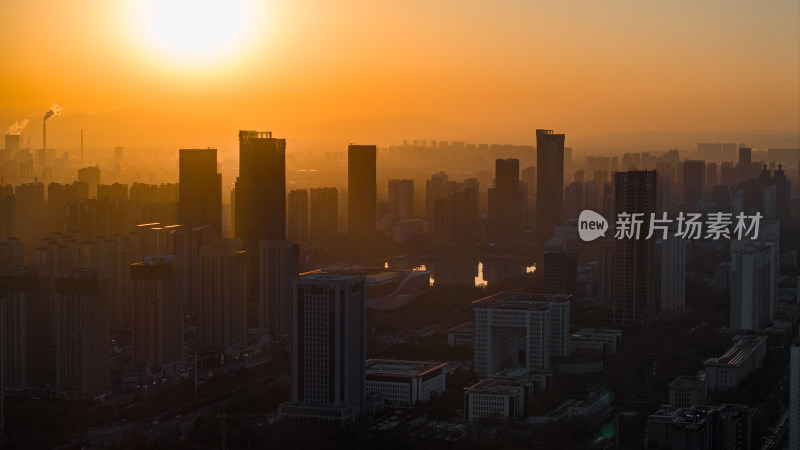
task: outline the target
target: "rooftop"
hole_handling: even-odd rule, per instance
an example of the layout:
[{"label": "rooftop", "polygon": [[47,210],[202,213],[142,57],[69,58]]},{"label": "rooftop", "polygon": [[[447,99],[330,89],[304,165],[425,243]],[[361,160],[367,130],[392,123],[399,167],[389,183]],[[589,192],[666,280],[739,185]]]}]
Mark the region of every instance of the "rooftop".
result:
[{"label": "rooftop", "polygon": [[432,372],[432,371],[441,370],[447,364],[442,362],[422,361],[396,360],[377,359],[368,359],[366,362],[366,370],[368,374],[383,374],[400,375],[417,376]]},{"label": "rooftop", "polygon": [[735,344],[730,348],[720,357],[709,358],[705,360],[704,365],[727,366],[737,367],[743,364],[747,358],[758,346],[765,345],[768,336],[754,335],[738,335],[734,338]]},{"label": "rooftop", "polygon": [[500,308],[517,309],[540,310],[545,308],[552,303],[569,303],[572,297],[571,295],[561,294],[520,293],[508,292],[501,292],[472,302],[476,308]]}]

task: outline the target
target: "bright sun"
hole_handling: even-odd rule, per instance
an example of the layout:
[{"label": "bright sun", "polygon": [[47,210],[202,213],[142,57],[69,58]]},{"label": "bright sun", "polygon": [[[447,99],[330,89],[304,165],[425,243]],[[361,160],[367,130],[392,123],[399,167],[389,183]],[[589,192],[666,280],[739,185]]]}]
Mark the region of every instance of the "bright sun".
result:
[{"label": "bright sun", "polygon": [[175,59],[187,62],[205,62],[224,59],[241,50],[255,28],[256,6],[253,0],[140,0],[135,2],[138,25],[143,36],[151,47],[171,60]]}]

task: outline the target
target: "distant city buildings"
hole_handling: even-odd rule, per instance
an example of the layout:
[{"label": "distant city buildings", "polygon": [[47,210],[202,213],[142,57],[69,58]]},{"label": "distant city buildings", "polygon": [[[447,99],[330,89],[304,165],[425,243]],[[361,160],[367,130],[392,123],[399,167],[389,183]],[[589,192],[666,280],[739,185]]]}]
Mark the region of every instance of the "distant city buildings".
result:
[{"label": "distant city buildings", "polygon": [[200,277],[201,276],[198,332],[200,346],[223,353],[235,354],[240,346],[246,343],[247,333],[246,316],[248,284],[247,280],[249,253],[238,249],[235,241],[230,238],[215,241],[199,250]]}]

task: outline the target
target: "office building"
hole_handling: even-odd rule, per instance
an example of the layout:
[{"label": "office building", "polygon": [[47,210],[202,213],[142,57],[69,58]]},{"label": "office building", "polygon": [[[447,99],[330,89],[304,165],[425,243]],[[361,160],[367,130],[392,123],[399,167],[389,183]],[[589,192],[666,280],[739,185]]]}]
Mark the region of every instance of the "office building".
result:
[{"label": "office building", "polygon": [[730,328],[740,330],[761,330],[771,325],[774,318],[777,301],[777,283],[779,272],[779,227],[777,222],[761,221],[758,240],[737,240],[731,243],[731,257],[729,278],[730,288]]},{"label": "office building", "polygon": [[201,280],[198,325],[199,342],[201,346],[231,355],[236,353],[240,347],[246,343],[247,333],[246,318],[247,296],[248,252],[238,250],[236,241],[231,239],[214,240],[209,246],[202,247],[199,252],[200,274]]},{"label": "office building", "polygon": [[410,407],[420,401],[426,402],[434,395],[440,395],[446,391],[446,378],[445,363],[436,362],[370,359],[366,361],[366,388],[367,392],[375,391],[383,393],[388,407]]},{"label": "office building", "polygon": [[683,375],[676,378],[668,385],[670,404],[678,408],[690,408],[695,405],[701,405],[705,404],[707,397],[707,385],[704,373],[701,375],[689,376]]},{"label": "office building", "polygon": [[[235,186],[235,236],[242,241],[245,249],[250,255],[258,255],[260,239],[286,240],[286,195],[285,158],[286,144],[285,139],[273,138],[271,132],[244,130],[239,132],[240,149],[239,166],[239,174]],[[259,291],[259,277],[260,270],[258,258],[250,258],[254,260],[249,265],[248,288],[248,301],[252,304],[258,303]]]},{"label": "office building", "polygon": [[564,200],[564,169],[565,159],[564,150],[565,134],[553,134],[553,130],[545,130],[537,129],[536,134],[537,141],[536,212],[536,229],[541,236],[548,237],[552,235],[554,227],[563,224]]},{"label": "office building", "polygon": [[560,294],[528,294],[501,292],[474,302],[475,328],[474,353],[474,370],[479,376],[486,377],[507,368],[525,367],[529,369],[550,369],[551,357],[568,357],[570,350],[570,301],[572,296]]},{"label": "office building", "polygon": [[615,354],[621,344],[622,330],[594,329],[581,329],[570,335],[570,354],[578,354],[588,356],[601,358]]},{"label": "office building", "polygon": [[104,396],[110,392],[110,343],[108,321],[108,302],[107,295],[108,281],[99,277],[96,271],[89,269],[75,269],[64,276],[55,279],[55,318],[54,322],[56,377],[55,387],[59,394],[71,398],[95,398]]},{"label": "office building", "polygon": [[326,245],[332,243],[336,238],[338,234],[338,193],[336,188],[328,187],[330,188],[312,188],[310,191],[310,239],[318,245]]},{"label": "office building", "polygon": [[308,242],[309,238],[309,198],[308,191],[304,189],[291,190],[288,194],[287,239],[295,243],[304,244]]},{"label": "office building", "polygon": [[349,145],[348,150],[348,235],[360,238],[370,238],[374,236],[376,231],[377,201],[376,167],[376,159],[377,149],[375,145]]},{"label": "office building", "polygon": [[365,408],[366,352],[366,283],[364,277],[318,273],[295,278],[292,284],[293,298],[292,306],[291,395],[290,400],[280,406],[281,417],[288,422],[316,423],[343,426],[356,420],[363,414]]},{"label": "office building", "polygon": [[[615,173],[614,201],[615,209],[614,217],[619,217],[621,213],[634,214],[642,214],[636,218],[641,221],[641,231],[637,239],[635,235],[615,240],[614,260],[613,321],[614,326],[644,326],[652,323],[656,315],[655,244],[655,239],[646,239],[649,228],[651,213],[655,213],[657,173],[653,171],[630,171]],[[616,227],[620,228],[622,224],[617,222]]]},{"label": "office building", "polygon": [[0,241],[0,276],[7,274],[14,268],[23,264],[24,256],[24,246],[22,242],[16,238],[11,237],[7,239]]},{"label": "office building", "polygon": [[183,266],[182,256],[177,255],[148,256],[143,261],[130,265],[133,293],[132,335],[133,347],[133,362],[153,374],[161,373],[165,375],[176,372],[176,365],[184,356],[184,323]]},{"label": "office building", "polygon": [[707,358],[703,363],[706,375],[708,391],[730,391],[735,390],[738,384],[761,366],[766,355],[767,347],[767,337],[755,335],[738,335],[733,338],[735,344],[719,357]]},{"label": "office building", "polygon": [[268,329],[273,336],[288,336],[291,332],[291,308],[292,302],[291,279],[299,274],[299,245],[286,240],[277,241],[271,240],[260,240],[258,257],[261,272],[259,278],[259,326]]},{"label": "office building", "polygon": [[544,293],[551,294],[567,294],[572,295],[576,294],[577,278],[577,252],[565,249],[563,241],[561,241],[561,245],[555,248],[546,249],[543,257],[544,285]]},{"label": "office building", "polygon": [[467,322],[451,328],[447,330],[448,340],[448,345],[453,346],[459,345],[474,346],[474,330],[475,332],[474,322]]},{"label": "office building", "polygon": [[189,229],[210,225],[215,228],[218,238],[222,233],[222,183],[221,174],[217,173],[217,149],[213,148],[205,149],[179,149],[179,190],[178,223]]},{"label": "office building", "polygon": [[507,419],[517,419],[524,418],[528,407],[536,395],[544,390],[552,383],[552,371],[534,370],[523,368],[514,369],[507,369],[492,375],[472,386],[464,389],[465,401],[465,421],[470,422],[476,422],[484,418]]}]

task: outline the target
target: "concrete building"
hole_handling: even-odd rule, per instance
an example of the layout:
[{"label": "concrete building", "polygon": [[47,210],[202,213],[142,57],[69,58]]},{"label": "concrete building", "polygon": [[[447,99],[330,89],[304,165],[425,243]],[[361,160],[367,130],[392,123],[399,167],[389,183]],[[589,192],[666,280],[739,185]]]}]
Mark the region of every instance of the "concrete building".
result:
[{"label": "concrete building", "polygon": [[705,368],[708,391],[721,391],[732,390],[751,373],[758,369],[763,362],[766,352],[767,337],[755,335],[736,335],[734,339],[734,345],[721,356],[707,359],[703,363]]},{"label": "concrete building", "polygon": [[701,405],[705,404],[707,397],[707,387],[705,375],[685,376],[679,376],[668,385],[670,404],[678,408],[689,408],[695,405]]},{"label": "concrete building", "polygon": [[52,331],[53,313],[49,285],[39,277],[36,266],[18,266],[5,275],[0,275],[0,328],[3,334],[0,350],[0,359],[2,363],[0,374],[5,392],[19,392],[26,389],[39,388],[54,381],[48,377],[54,371],[52,348],[53,336]]},{"label": "concrete building", "polygon": [[336,188],[312,188],[310,192],[310,240],[318,245],[324,245],[329,244],[338,236],[338,193]]},{"label": "concrete building", "polygon": [[358,419],[365,412],[366,346],[366,285],[364,277],[315,273],[295,278],[292,283],[293,300],[292,304],[291,393],[290,400],[280,405],[280,415],[284,421],[342,426]]},{"label": "concrete building", "polygon": [[414,217],[414,184],[413,180],[407,179],[393,179],[388,181],[388,189],[389,211],[396,222],[408,220]]},{"label": "concrete building", "polygon": [[658,281],[660,285],[659,293],[660,297],[660,306],[659,319],[666,321],[672,320],[685,313],[686,244],[686,240],[671,234],[667,239],[658,241],[656,252],[660,259],[660,277]]},{"label": "concrete building", "polygon": [[201,278],[198,329],[200,346],[230,355],[236,355],[238,350],[246,344],[247,334],[246,320],[248,252],[238,250],[235,239],[220,239],[199,250],[200,274]]},{"label": "concrete building", "polygon": [[183,261],[180,255],[166,255],[164,256],[147,256],[144,261],[130,265],[130,270],[133,287],[133,312],[132,317],[133,361],[148,373],[156,374],[160,373],[167,374],[174,373],[178,362],[184,358],[184,312],[182,276],[183,270]]},{"label": "concrete building", "polygon": [[59,395],[69,398],[100,398],[110,392],[110,345],[108,321],[108,280],[99,278],[96,271],[88,269],[76,269],[61,277],[55,279],[55,310],[54,331],[56,374],[55,388]]},{"label": "concrete building", "polygon": [[724,404],[720,406],[702,405],[696,405],[689,408],[679,408],[672,405],[664,405],[655,413],[648,417],[646,433],[647,438],[646,448],[682,450],[687,449],[750,449],[750,442],[752,409],[746,405]]},{"label": "concrete building", "polygon": [[570,353],[590,356],[595,357],[603,357],[615,354],[621,344],[622,334],[622,330],[596,329],[582,329],[570,335]]},{"label": "concrete building", "polygon": [[446,378],[445,363],[435,362],[370,359],[366,361],[366,392],[375,391],[383,393],[388,407],[409,407],[419,402],[426,402],[434,395],[442,394],[446,389]]},{"label": "concrete building", "polygon": [[288,336],[291,332],[292,325],[291,318],[292,300],[291,280],[299,274],[299,246],[287,240],[260,240],[258,257],[260,269],[259,278],[259,327],[268,328],[272,336]]},{"label": "concrete building", "polygon": [[504,370],[483,380],[472,386],[464,389],[465,399],[465,421],[470,422],[476,422],[485,418],[516,419],[525,417],[526,410],[535,395],[546,389],[552,381],[552,371],[531,370],[524,368],[517,368]]},{"label": "concrete building", "polygon": [[475,329],[474,322],[467,322],[451,328],[447,330],[448,338],[448,345],[454,346],[459,345],[463,345],[474,346],[474,335]]},{"label": "concrete building", "polygon": [[569,356],[570,314],[570,295],[527,294],[501,292],[474,302],[475,326],[474,355],[474,370],[479,376],[486,377],[507,368],[550,369],[551,356],[564,357]]},{"label": "concrete building", "polygon": [[309,239],[309,198],[308,191],[304,189],[297,189],[289,191],[288,196],[287,229],[287,239],[295,243],[307,243]]},{"label": "concrete building", "polygon": [[800,340],[795,340],[790,349],[790,371],[789,394],[789,410],[790,414],[788,426],[789,430],[789,450],[800,450]]},{"label": "concrete building", "polygon": [[[644,326],[652,324],[656,316],[655,239],[646,239],[650,221],[651,213],[655,213],[657,173],[653,171],[630,171],[615,173],[614,205],[616,218],[622,213],[633,214],[641,214],[641,232],[637,238],[628,236],[614,241],[615,248],[614,254],[613,325],[618,326]],[[621,228],[621,223],[615,223],[616,228]]]}]

